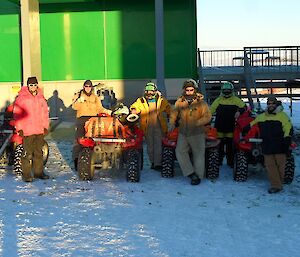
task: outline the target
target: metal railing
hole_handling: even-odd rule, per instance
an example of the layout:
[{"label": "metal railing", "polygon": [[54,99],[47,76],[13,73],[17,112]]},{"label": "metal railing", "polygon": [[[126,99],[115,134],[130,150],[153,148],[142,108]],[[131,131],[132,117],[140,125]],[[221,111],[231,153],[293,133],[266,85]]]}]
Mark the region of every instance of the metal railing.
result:
[{"label": "metal railing", "polygon": [[245,58],[248,58],[251,67],[289,67],[300,67],[300,46],[282,46],[274,47],[268,46],[266,47],[244,47],[243,50],[202,50],[198,49],[198,56],[201,60],[201,64],[203,68],[208,67],[226,67],[230,66],[239,67],[244,66],[245,62],[244,63]]}]

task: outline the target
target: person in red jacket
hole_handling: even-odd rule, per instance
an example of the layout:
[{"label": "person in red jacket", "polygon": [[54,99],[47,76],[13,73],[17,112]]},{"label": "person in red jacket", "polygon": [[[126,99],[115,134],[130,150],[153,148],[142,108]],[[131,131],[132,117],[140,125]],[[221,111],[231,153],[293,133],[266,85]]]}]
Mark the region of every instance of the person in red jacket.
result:
[{"label": "person in red jacket", "polygon": [[[43,172],[43,158],[42,147],[44,143],[44,136],[48,133],[49,123],[49,115],[48,106],[41,89],[38,86],[38,81],[36,77],[29,77],[27,81],[27,87],[24,86],[19,93],[14,104],[13,116],[15,120],[15,124],[16,130],[21,137],[23,137],[23,147],[24,149],[22,157],[22,177],[24,182],[32,182],[33,178],[48,179],[50,177]],[[32,167],[33,169],[33,175],[32,172]]]}]

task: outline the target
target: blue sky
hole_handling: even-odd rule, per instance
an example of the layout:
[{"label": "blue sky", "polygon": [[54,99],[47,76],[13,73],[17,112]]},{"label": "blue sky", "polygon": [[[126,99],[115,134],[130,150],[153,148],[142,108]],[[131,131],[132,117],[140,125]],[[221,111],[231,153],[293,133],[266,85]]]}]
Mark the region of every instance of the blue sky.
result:
[{"label": "blue sky", "polygon": [[300,0],[206,0],[197,0],[197,16],[198,22],[197,26],[198,40],[198,46],[201,50],[214,49],[241,49],[245,46],[279,46],[300,45]]}]

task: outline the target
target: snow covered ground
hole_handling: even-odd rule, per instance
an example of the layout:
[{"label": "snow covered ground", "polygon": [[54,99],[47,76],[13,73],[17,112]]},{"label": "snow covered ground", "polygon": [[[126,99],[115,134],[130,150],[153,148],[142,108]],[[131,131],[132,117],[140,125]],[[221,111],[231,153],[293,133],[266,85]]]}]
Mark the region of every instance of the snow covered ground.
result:
[{"label": "snow covered ground", "polygon": [[[45,170],[52,178],[45,181],[37,180],[32,183],[24,183],[12,173],[10,168],[0,170],[0,256],[142,256],[231,257],[300,257],[300,170],[299,148],[295,150],[297,164],[295,179],[291,185],[286,185],[282,193],[271,195],[267,193],[269,185],[265,172],[259,169],[253,169],[246,183],[237,183],[232,180],[232,170],[224,164],[221,169],[220,178],[216,181],[203,180],[199,186],[191,186],[190,181],[182,176],[179,167],[176,167],[176,177],[169,179],[161,178],[157,171],[151,170],[146,155],[140,183],[127,183],[124,173],[110,171],[97,173],[93,181],[79,181],[72,169],[71,154],[72,141],[63,141],[49,140],[50,148],[50,156]],[[297,113],[292,120],[297,123]]]}]

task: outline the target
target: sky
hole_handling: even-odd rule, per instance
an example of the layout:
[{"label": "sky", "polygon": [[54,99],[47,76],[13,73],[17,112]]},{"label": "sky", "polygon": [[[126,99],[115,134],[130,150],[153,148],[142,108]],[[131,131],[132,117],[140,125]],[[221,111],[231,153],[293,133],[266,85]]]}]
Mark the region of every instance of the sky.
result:
[{"label": "sky", "polygon": [[299,13],[300,7],[300,1],[298,0],[206,0],[197,0],[197,28],[198,46],[201,50],[220,49],[241,49],[247,46],[292,46],[300,44],[300,35],[299,31],[300,17]]}]

